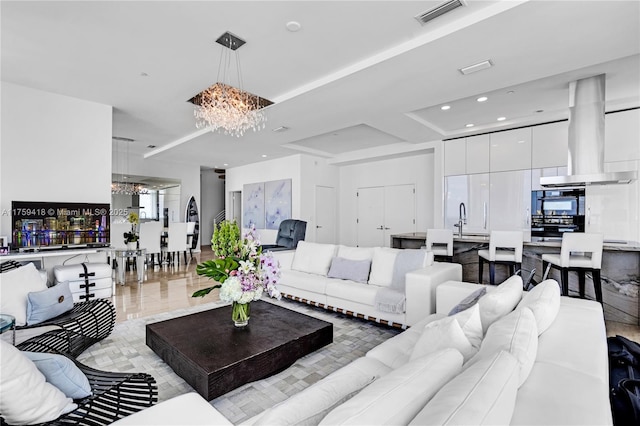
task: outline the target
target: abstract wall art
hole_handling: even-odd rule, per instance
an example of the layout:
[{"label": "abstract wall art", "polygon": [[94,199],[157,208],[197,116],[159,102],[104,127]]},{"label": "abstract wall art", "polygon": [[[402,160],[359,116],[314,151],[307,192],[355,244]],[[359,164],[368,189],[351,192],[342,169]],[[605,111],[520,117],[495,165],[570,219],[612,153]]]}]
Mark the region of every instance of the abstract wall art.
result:
[{"label": "abstract wall art", "polygon": [[284,179],[273,181],[249,184],[243,185],[243,222],[242,226],[247,228],[254,224],[256,229],[278,229],[281,222],[286,219],[290,219],[292,215],[292,179]]},{"label": "abstract wall art", "polygon": [[242,203],[243,209],[243,226],[248,228],[254,225],[256,229],[263,229],[265,226],[265,183],[255,183],[253,184],[245,184],[243,187],[243,199]]},{"label": "abstract wall art", "polygon": [[292,207],[291,205],[292,195],[292,182],[290,178],[283,180],[271,181],[265,183],[265,221],[266,229],[279,229],[280,222],[285,219],[290,219]]}]

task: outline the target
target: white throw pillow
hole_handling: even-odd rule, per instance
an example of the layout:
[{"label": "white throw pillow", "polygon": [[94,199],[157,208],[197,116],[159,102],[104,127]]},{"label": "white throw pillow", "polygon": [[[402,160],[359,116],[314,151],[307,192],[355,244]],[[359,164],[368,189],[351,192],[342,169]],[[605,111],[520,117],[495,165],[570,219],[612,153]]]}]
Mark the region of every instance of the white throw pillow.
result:
[{"label": "white throw pillow", "polygon": [[360,424],[364,425],[377,424],[407,424],[424,406],[443,385],[448,382],[460,372],[462,363],[462,357],[455,349],[447,349],[415,360],[391,372],[372,383],[348,401],[331,411],[319,424],[324,425]]},{"label": "white throw pillow", "polygon": [[296,249],[291,269],[303,272],[325,276],[327,275],[329,269],[336,250],[336,246],[331,244],[314,243],[300,240]]},{"label": "white throw pillow", "polygon": [[477,304],[469,308],[450,317],[455,318],[460,325],[465,335],[473,347],[477,350],[480,348],[484,334],[481,321],[479,306]]},{"label": "white throw pillow", "polygon": [[520,365],[518,387],[522,385],[529,376],[537,355],[538,343],[538,335],[536,321],[532,311],[528,308],[524,308],[516,310],[492,324],[487,333],[477,354],[467,363],[471,365],[483,359],[493,357],[494,354],[501,351],[505,351],[514,356]]},{"label": "white throw pillow", "polygon": [[528,307],[533,313],[536,320],[538,331],[538,335],[540,335],[549,328],[556,318],[560,308],[560,288],[557,281],[549,279],[538,284],[531,290],[524,293],[521,301],[516,308]]},{"label": "white throw pillow", "polygon": [[371,260],[373,257],[373,247],[352,247],[343,245],[339,245],[338,248],[337,257],[340,257],[351,260]]},{"label": "white throw pillow", "polygon": [[486,332],[489,327],[493,322],[512,311],[520,301],[523,293],[523,285],[522,278],[515,274],[499,285],[492,291],[490,291],[479,299],[478,304],[480,308],[480,313],[483,329]]},{"label": "white throw pillow", "polygon": [[409,424],[414,425],[508,425],[514,412],[517,393],[518,363],[509,353],[499,352],[492,357],[482,360],[455,377],[440,390],[415,417]]},{"label": "white throw pillow", "polygon": [[387,287],[391,286],[395,262],[399,249],[395,249],[383,247],[375,247],[373,251],[373,255],[370,275],[369,278],[369,284]]},{"label": "white throw pillow", "polygon": [[0,377],[0,412],[5,421],[10,424],[31,424],[51,421],[78,407],[58,389],[45,381],[45,377],[29,359],[9,343],[0,340],[0,369],[2,373]]},{"label": "white throw pillow", "polygon": [[32,262],[21,267],[0,274],[0,312],[11,315],[15,318],[16,326],[26,326],[28,293],[42,291],[47,289],[46,283]]},{"label": "white throw pillow", "polygon": [[478,349],[474,348],[467,337],[458,321],[453,317],[447,317],[440,320],[432,322],[426,325],[420,337],[414,347],[410,360],[412,361],[441,350],[449,348],[455,349],[462,354],[465,362],[467,361],[477,353]]}]

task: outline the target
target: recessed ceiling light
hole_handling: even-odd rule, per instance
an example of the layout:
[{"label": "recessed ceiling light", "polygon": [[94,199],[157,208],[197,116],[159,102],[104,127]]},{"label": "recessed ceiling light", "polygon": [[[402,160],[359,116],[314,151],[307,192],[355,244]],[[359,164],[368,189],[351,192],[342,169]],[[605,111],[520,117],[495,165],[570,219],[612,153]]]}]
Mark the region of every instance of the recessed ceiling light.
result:
[{"label": "recessed ceiling light", "polygon": [[515,93],[515,91],[511,90],[510,89],[507,93],[507,94],[511,94],[510,95]]},{"label": "recessed ceiling light", "polygon": [[466,124],[465,128],[466,127],[469,128],[474,126],[474,124],[473,124],[469,123],[471,124]]},{"label": "recessed ceiling light", "polygon": [[288,31],[292,32],[296,32],[300,30],[301,29],[301,25],[299,22],[295,21],[290,21],[286,23],[286,27]]},{"label": "recessed ceiling light", "polygon": [[499,117],[498,116],[497,121],[502,121],[506,120],[506,117]]},{"label": "recessed ceiling light", "polygon": [[228,163],[224,163],[223,166],[228,166],[229,164]]},{"label": "recessed ceiling light", "polygon": [[441,110],[448,110],[452,107],[449,105],[443,105],[442,107],[441,105]]},{"label": "recessed ceiling light", "polygon": [[268,156],[266,154],[262,154],[261,156],[262,158],[266,158]]},{"label": "recessed ceiling light", "polygon": [[484,102],[488,100],[489,99],[485,96],[483,96],[478,98],[477,97],[477,102]]}]

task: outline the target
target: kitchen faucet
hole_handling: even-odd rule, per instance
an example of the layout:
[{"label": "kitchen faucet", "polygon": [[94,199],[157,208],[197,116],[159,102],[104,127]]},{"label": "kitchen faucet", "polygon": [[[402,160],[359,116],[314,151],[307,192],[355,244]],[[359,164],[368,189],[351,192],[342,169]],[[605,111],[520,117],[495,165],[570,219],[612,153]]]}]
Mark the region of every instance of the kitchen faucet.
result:
[{"label": "kitchen faucet", "polygon": [[459,206],[459,220],[457,224],[453,224],[455,225],[453,226],[458,228],[458,236],[462,238],[463,230],[463,225],[466,225],[467,221],[466,212],[466,207],[465,205],[462,201]]}]

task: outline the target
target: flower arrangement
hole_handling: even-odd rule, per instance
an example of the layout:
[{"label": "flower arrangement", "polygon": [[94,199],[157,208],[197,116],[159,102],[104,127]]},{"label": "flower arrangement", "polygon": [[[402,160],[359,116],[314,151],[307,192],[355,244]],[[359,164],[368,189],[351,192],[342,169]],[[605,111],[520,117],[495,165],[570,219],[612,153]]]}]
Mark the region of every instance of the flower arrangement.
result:
[{"label": "flower arrangement", "polygon": [[126,220],[131,224],[131,231],[123,234],[124,240],[125,238],[125,243],[136,242],[138,241],[139,237],[136,231],[136,226],[139,222],[139,218],[138,214],[134,212],[130,212]]},{"label": "flower arrangement", "polygon": [[273,257],[271,252],[262,253],[261,245],[254,226],[240,238],[233,239],[235,222],[216,228],[212,241],[216,240],[216,232],[224,232],[226,238],[220,246],[214,247],[214,252],[218,258],[200,263],[196,268],[197,274],[211,278],[219,283],[211,287],[199,290],[193,293],[192,297],[202,297],[208,294],[215,288],[220,288],[220,299],[225,302],[233,302],[232,317],[237,324],[242,323],[246,326],[249,316],[249,302],[260,299],[265,291],[271,297],[280,299],[281,295],[276,286],[280,276],[279,264]]}]

